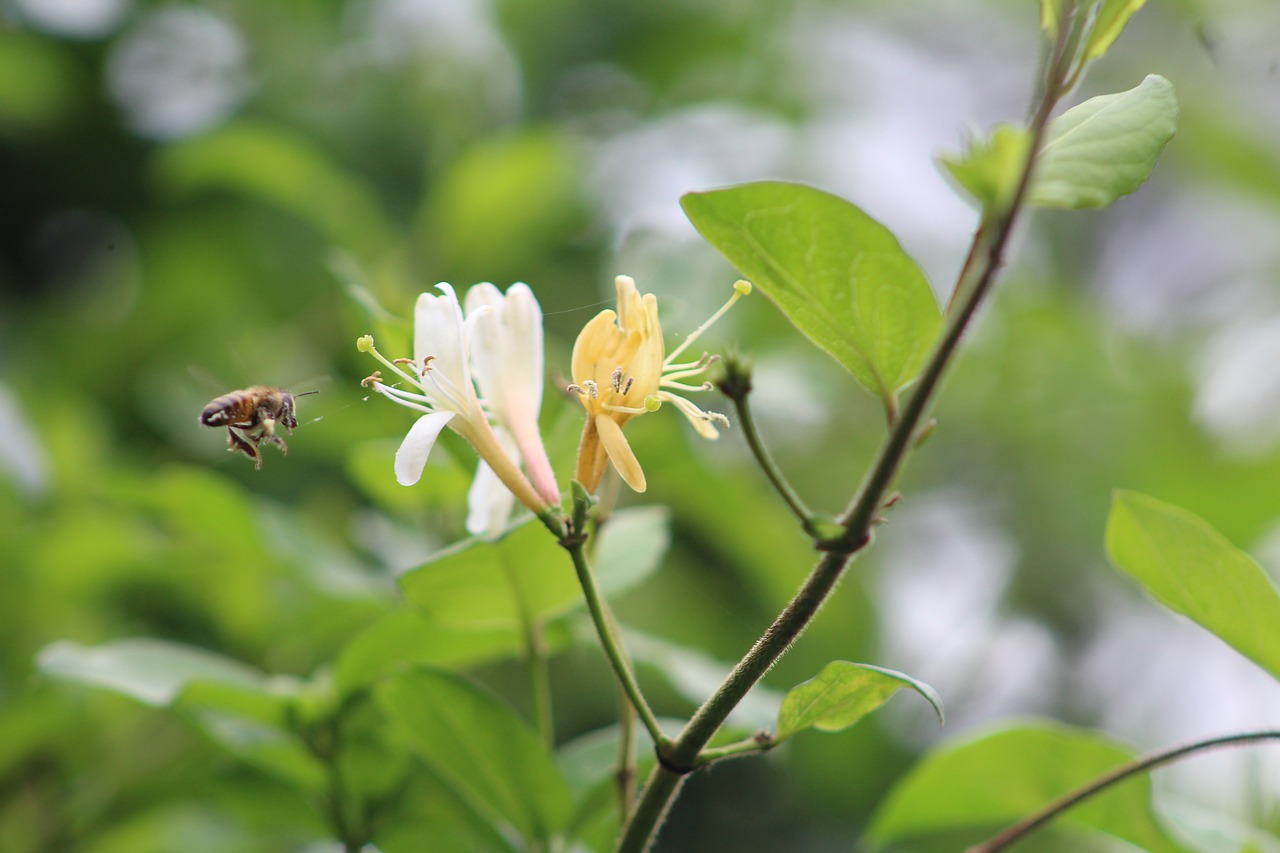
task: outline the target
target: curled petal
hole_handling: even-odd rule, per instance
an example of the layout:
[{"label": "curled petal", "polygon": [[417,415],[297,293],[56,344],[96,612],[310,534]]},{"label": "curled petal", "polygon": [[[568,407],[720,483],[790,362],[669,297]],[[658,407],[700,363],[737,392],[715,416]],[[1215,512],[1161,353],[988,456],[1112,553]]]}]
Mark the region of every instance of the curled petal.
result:
[{"label": "curled petal", "polygon": [[648,488],[644,473],[625,436],[621,427],[613,418],[606,414],[595,416],[595,423],[600,441],[611,462],[627,484],[636,492],[643,492]]},{"label": "curled petal", "polygon": [[439,411],[424,415],[415,422],[396,453],[394,467],[397,480],[401,485],[410,486],[416,484],[420,479],[430,452],[443,428],[456,414],[451,411]]}]

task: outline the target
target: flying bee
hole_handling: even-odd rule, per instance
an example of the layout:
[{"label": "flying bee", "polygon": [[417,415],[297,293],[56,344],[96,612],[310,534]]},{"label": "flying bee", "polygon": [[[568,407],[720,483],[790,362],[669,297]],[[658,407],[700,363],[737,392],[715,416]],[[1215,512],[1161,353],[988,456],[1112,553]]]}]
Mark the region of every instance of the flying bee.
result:
[{"label": "flying bee", "polygon": [[212,427],[226,427],[228,431],[228,451],[242,453],[255,461],[255,469],[262,467],[261,443],[274,444],[287,456],[287,444],[276,432],[277,425],[282,426],[291,434],[297,426],[295,398],[319,392],[312,391],[296,395],[279,388],[258,385],[224,394],[207,404],[200,415],[200,424]]}]

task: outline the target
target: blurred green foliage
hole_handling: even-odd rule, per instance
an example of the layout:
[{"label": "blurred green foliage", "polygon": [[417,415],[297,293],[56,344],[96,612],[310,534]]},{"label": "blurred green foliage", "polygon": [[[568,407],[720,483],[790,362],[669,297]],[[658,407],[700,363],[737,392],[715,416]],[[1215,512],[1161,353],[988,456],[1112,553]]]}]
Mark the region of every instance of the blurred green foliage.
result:
[{"label": "blurred green foliage", "polygon": [[[1035,14],[1026,4],[975,0],[938,13],[885,2],[336,2],[126,3],[97,29],[59,22],[50,2],[0,4],[0,603],[0,849],[7,851],[300,851],[344,826],[388,851],[511,849],[515,837],[571,825],[588,844],[608,838],[617,693],[580,614],[561,595],[538,611],[550,656],[557,764],[526,759],[573,800],[568,813],[454,776],[492,756],[454,757],[448,743],[414,742],[413,721],[446,695],[535,750],[529,693],[511,625],[462,624],[405,604],[396,581],[462,538],[471,451],[454,441],[412,491],[394,484],[390,459],[410,420],[398,408],[366,400],[355,337],[370,332],[407,350],[412,298],[438,280],[531,283],[548,317],[550,389],[565,372],[574,334],[606,301],[616,272],[659,290],[673,340],[724,299],[735,274],[686,231],[669,233],[681,193],[733,181],[780,177],[833,186],[879,216],[842,169],[856,156],[885,157],[913,140],[877,113],[888,101],[918,116],[936,108],[936,45],[975,91],[968,115],[928,139],[930,151],[955,150],[963,125],[1015,116],[1034,67]],[[1274,46],[1247,37],[1257,18],[1277,23],[1272,3],[1189,1],[1146,8],[1089,83],[1116,92],[1155,71],[1175,83],[1183,109],[1178,135],[1144,193],[1090,219],[1038,218],[940,398],[938,432],[904,474],[904,505],[738,723],[742,735],[775,719],[780,694],[838,659],[872,662],[934,679],[891,657],[883,572],[917,569],[891,557],[927,532],[912,509],[938,495],[969,507],[1010,546],[1012,570],[998,608],[1042,627],[1064,657],[1087,646],[1111,600],[1143,603],[1106,569],[1101,537],[1112,487],[1134,487],[1200,513],[1233,541],[1249,547],[1272,529],[1280,499],[1280,449],[1259,418],[1260,440],[1242,449],[1212,430],[1199,409],[1208,346],[1236,322],[1280,313],[1276,250],[1213,220],[1216,198],[1265,227],[1280,221]],[[620,547],[613,601],[658,714],[684,718],[793,594],[814,555],[730,431],[713,447],[665,414],[628,430],[651,488],[615,520],[660,527],[658,554]],[[663,849],[847,850],[925,743],[875,716],[840,734],[803,733],[767,756],[691,778],[663,836]],[[879,406],[762,299],[740,304],[707,346],[735,345],[757,363],[755,404],[780,463],[816,509],[840,508],[884,431]],[[309,391],[286,458],[268,448],[262,471],[225,452],[225,438],[195,422],[207,399],[258,382]],[[1181,200],[1205,212],[1196,227],[1227,237],[1193,300],[1160,277],[1177,275],[1176,232],[1159,215]],[[1079,701],[1068,665],[999,713],[1035,711],[1080,725],[1106,724],[1101,706]],[[542,420],[558,471],[570,471],[581,407],[550,392]],[[892,224],[910,253],[929,253],[926,210],[940,201],[909,185],[878,198],[921,210],[921,233]],[[1118,297],[1145,227],[1175,258],[1157,263]],[[871,74],[837,64],[807,77],[798,56],[832,57],[869,53]],[[953,272],[973,218],[921,266]],[[165,679],[165,661],[188,673],[192,648],[208,654],[201,679]],[[128,697],[49,677],[61,670],[116,684]],[[764,156],[779,128],[798,135],[785,155]],[[493,828],[492,812],[521,815],[507,836]],[[666,220],[644,206],[658,192]]]}]

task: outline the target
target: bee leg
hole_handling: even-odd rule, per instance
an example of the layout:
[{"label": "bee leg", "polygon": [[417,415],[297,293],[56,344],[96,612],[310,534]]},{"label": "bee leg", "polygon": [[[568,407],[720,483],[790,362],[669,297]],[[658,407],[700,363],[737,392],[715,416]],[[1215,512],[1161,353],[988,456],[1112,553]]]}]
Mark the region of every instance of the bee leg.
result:
[{"label": "bee leg", "polygon": [[287,446],[284,440],[279,436],[273,434],[270,434],[262,436],[261,441],[265,443],[273,444],[279,448],[282,455],[287,455]]},{"label": "bee leg", "polygon": [[254,460],[256,469],[260,469],[262,465],[262,460],[256,441],[238,431],[233,427],[228,427],[229,452],[239,452]]}]

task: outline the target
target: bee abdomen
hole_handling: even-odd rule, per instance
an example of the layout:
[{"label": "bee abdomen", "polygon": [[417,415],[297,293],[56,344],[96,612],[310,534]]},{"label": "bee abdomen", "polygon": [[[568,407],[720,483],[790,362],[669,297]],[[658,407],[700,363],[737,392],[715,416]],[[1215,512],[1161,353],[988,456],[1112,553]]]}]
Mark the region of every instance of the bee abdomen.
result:
[{"label": "bee abdomen", "polygon": [[207,426],[223,426],[233,421],[239,408],[243,404],[244,396],[242,392],[234,392],[219,397],[207,404],[200,416],[200,422]]}]

